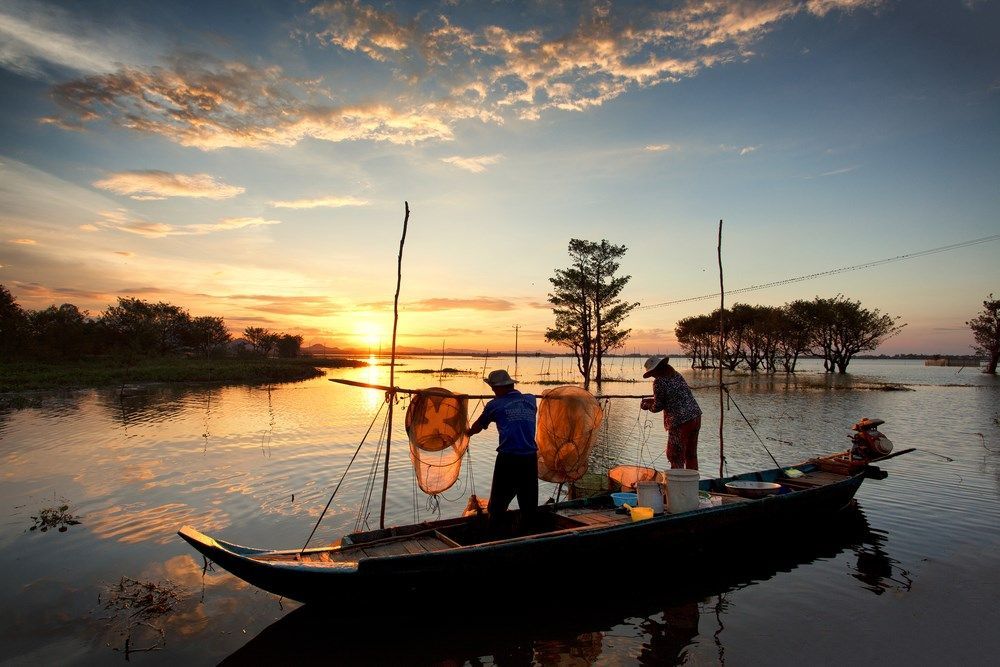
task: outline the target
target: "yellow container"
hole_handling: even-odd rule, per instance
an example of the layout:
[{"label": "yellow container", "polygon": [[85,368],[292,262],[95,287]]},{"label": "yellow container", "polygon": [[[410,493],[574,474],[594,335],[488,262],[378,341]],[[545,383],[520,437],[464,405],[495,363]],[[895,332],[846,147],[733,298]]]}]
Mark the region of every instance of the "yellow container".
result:
[{"label": "yellow container", "polygon": [[623,506],[628,509],[630,514],[631,520],[633,522],[650,519],[654,516],[654,510],[650,507],[631,507],[627,504]]}]

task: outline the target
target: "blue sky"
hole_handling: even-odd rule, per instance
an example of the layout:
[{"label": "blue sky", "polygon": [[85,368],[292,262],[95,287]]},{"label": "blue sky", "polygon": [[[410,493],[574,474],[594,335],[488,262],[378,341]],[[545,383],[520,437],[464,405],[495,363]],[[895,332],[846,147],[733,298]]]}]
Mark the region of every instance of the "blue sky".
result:
[{"label": "blue sky", "polygon": [[[404,261],[402,344],[432,348],[510,349],[512,325],[521,324],[521,349],[548,349],[541,337],[553,318],[545,302],[549,276],[567,262],[566,244],[574,237],[625,243],[628,299],[651,305],[716,291],[715,226],[723,218],[726,284],[733,289],[1000,234],[1000,6],[991,1],[769,0],[758,2],[476,2],[42,3],[16,0],[0,4],[0,280],[29,308],[70,301],[97,312],[123,294],[178,303],[198,314],[222,314],[235,331],[253,323],[334,345],[387,345],[403,199],[413,211]],[[743,301],[766,304],[842,293],[909,323],[882,351],[965,352],[971,340],[964,326],[989,292],[1000,293],[999,241],[745,295]],[[628,350],[677,351],[672,332],[676,320],[714,307],[703,301],[635,311]]]}]

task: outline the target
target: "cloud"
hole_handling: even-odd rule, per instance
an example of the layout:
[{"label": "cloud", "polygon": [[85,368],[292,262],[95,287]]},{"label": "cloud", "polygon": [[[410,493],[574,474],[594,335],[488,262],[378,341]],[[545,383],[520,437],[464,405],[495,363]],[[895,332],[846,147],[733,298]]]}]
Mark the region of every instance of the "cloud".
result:
[{"label": "cloud", "polygon": [[127,251],[114,251],[114,254],[120,255],[126,257],[131,257],[135,256],[135,253]]},{"label": "cloud", "polygon": [[861,165],[856,165],[847,167],[830,171],[820,174],[821,177],[837,175],[851,172],[859,168]]},{"label": "cloud", "polygon": [[217,199],[230,198],[244,192],[245,188],[226,184],[219,179],[207,174],[179,174],[156,170],[138,170],[112,173],[105,178],[95,182],[93,186],[139,200],[158,200],[170,197],[183,197]]},{"label": "cloud", "polygon": [[277,208],[298,209],[307,209],[323,207],[334,208],[356,206],[369,206],[369,201],[350,196],[328,196],[319,198],[279,201],[271,201],[267,203],[271,206]]},{"label": "cloud", "polygon": [[33,239],[27,238],[17,238],[15,239],[9,239],[7,242],[11,244],[20,245],[36,245],[37,241]]},{"label": "cloud", "polygon": [[[512,310],[516,307],[515,302],[505,299],[486,297],[479,297],[469,299],[447,298],[430,298],[401,304],[401,308],[411,311],[420,312],[430,312],[461,309],[491,311],[507,311]],[[379,301],[357,304],[357,307],[362,309],[381,310],[392,309],[392,301]]]},{"label": "cloud", "polygon": [[292,79],[276,66],[258,68],[235,62],[223,62],[203,55],[173,58],[166,66],[147,68],[121,68],[114,72],[86,77],[53,87],[52,96],[64,114],[44,120],[55,123],[84,124],[103,119],[130,130],[161,136],[182,145],[208,150],[233,147],[260,148],[275,145],[294,145],[306,137],[333,142],[368,140],[406,145],[431,139],[446,140],[452,139],[451,121],[479,113],[465,105],[444,101],[401,107],[375,102],[331,106],[309,102],[308,96],[323,93],[315,82]]},{"label": "cloud", "polygon": [[211,298],[238,302],[250,310],[282,315],[290,315],[324,317],[345,312],[345,307],[326,296],[300,295],[235,294]]},{"label": "cloud", "polygon": [[321,88],[318,81],[295,79],[275,66],[259,66],[192,55],[174,57],[155,67],[127,66],[56,85],[52,95],[63,111],[42,121],[73,129],[103,119],[126,129],[161,136],[182,145],[212,150],[230,147],[256,148],[293,145],[307,138],[333,142],[368,141],[402,144],[452,140],[455,123],[468,119],[500,124],[511,118],[532,120],[551,110],[583,111],[606,103],[630,91],[693,78],[706,68],[754,58],[753,45],[782,23],[802,15],[823,17],[831,13],[879,8],[884,0],[686,0],[660,8],[642,3],[626,6],[570,4],[570,12],[579,12],[575,25],[556,24],[542,8],[526,8],[515,27],[487,23],[463,25],[445,13],[419,12],[409,18],[358,0],[338,0],[313,6],[296,32],[374,67],[387,87],[362,100],[350,85],[334,93]]},{"label": "cloud", "polygon": [[454,156],[443,158],[441,161],[472,173],[482,173],[486,171],[487,166],[495,164],[503,158],[503,154],[496,154],[492,155],[488,155],[469,157]]},{"label": "cloud", "polygon": [[645,146],[644,150],[651,152],[662,152],[671,150],[672,146],[669,144],[650,144]]},{"label": "cloud", "polygon": [[282,224],[277,220],[269,220],[258,217],[238,217],[224,218],[215,223],[203,223],[187,225],[176,225],[135,218],[128,212],[120,209],[113,211],[101,211],[99,219],[92,225],[100,229],[112,229],[151,238],[158,238],[170,236],[201,235],[268,225]]},{"label": "cloud", "polygon": [[687,0],[669,5],[667,10],[644,4],[620,8],[607,3],[575,5],[582,8],[576,26],[553,25],[540,9],[538,17],[525,8],[518,28],[496,25],[461,25],[444,14],[425,14],[411,20],[354,0],[323,3],[310,16],[322,24],[311,31],[318,42],[364,55],[378,62],[389,61],[406,80],[419,79],[421,83],[476,102],[492,114],[509,111],[521,118],[534,119],[548,109],[581,111],[613,99],[628,91],[692,77],[705,68],[754,56],[750,46],[783,22],[803,13],[822,17],[833,11],[850,11],[881,6],[881,0]]},{"label": "cloud", "polygon": [[738,152],[740,156],[744,156],[756,151],[760,148],[760,145],[756,145],[754,146],[744,146],[739,148]]},{"label": "cloud", "polygon": [[69,13],[51,5],[32,2],[8,2],[0,11],[0,66],[28,77],[47,79],[52,66],[88,73],[108,71],[114,68],[116,59],[113,54],[128,51],[117,37],[107,31],[75,18]]}]

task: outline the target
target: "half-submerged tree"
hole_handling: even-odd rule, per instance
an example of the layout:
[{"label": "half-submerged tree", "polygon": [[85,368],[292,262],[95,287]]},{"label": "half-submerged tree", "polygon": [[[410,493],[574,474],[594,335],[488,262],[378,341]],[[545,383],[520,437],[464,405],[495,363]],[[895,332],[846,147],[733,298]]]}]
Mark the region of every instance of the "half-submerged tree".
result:
[{"label": "half-submerged tree", "polygon": [[617,262],[627,251],[627,247],[612,244],[605,240],[595,242],[571,238],[568,249],[572,264],[567,269],[556,269],[554,277],[550,278],[553,289],[548,298],[553,307],[556,325],[546,330],[546,340],[569,348],[573,351],[585,388],[589,388],[595,365],[598,385],[603,380],[602,361],[605,354],[624,345],[631,330],[621,328],[625,318],[639,304],[624,302],[619,296],[631,277],[615,275],[621,265]]},{"label": "half-submerged tree", "polygon": [[972,346],[976,353],[986,356],[987,362],[984,373],[996,374],[997,366],[1000,359],[1000,300],[994,299],[992,292],[983,303],[983,310],[973,319],[965,323],[972,329],[976,345]]}]

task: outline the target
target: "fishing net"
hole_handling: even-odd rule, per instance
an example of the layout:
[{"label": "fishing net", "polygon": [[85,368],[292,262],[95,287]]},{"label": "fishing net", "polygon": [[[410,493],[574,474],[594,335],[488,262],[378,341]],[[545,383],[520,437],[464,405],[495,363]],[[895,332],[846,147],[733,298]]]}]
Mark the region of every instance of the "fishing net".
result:
[{"label": "fishing net", "polygon": [[636,486],[637,482],[654,480],[659,481],[664,481],[663,474],[652,468],[632,465],[620,465],[609,470],[608,477],[624,491],[634,491]]},{"label": "fishing net", "polygon": [[603,410],[592,394],[582,388],[573,386],[560,386],[544,392],[539,406],[536,439],[538,450],[538,478],[545,481],[559,483],[577,480],[587,471],[589,453],[603,419]]},{"label": "fishing net", "polygon": [[406,412],[405,424],[409,442],[411,459],[419,487],[427,494],[436,495],[450,488],[458,478],[461,470],[461,460],[469,444],[469,439],[466,433],[468,426],[468,399],[456,395],[444,388],[436,387],[421,391],[413,397]]}]

